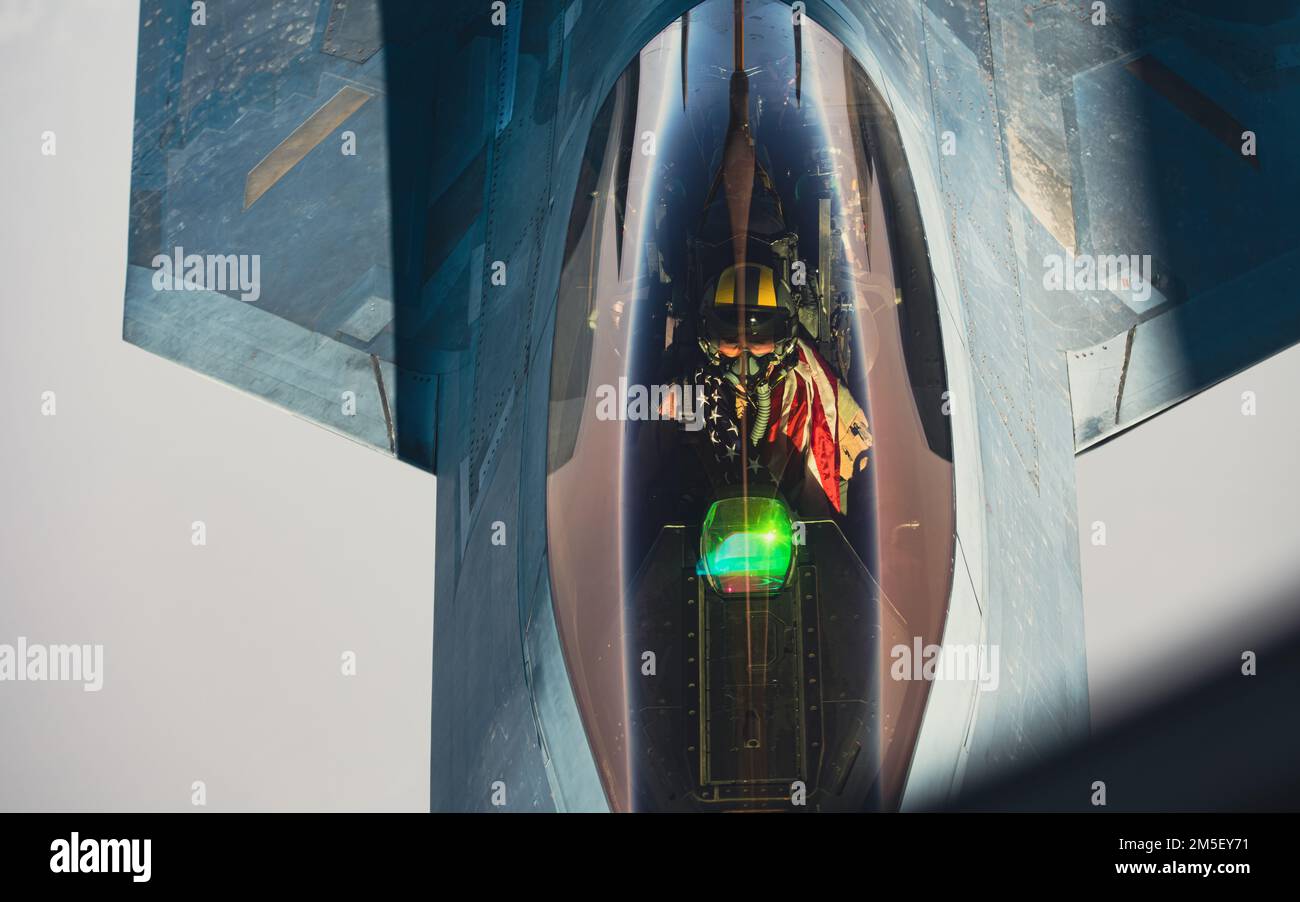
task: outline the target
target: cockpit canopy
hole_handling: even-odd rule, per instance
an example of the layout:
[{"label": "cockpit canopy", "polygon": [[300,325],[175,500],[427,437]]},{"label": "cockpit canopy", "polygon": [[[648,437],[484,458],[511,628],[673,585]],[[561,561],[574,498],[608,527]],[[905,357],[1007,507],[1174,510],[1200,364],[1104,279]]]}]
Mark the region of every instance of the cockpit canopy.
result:
[{"label": "cockpit canopy", "polygon": [[[792,781],[808,786],[811,807],[848,810],[897,804],[925,702],[926,684],[883,680],[887,647],[941,639],[954,555],[952,461],[939,314],[921,220],[897,125],[882,95],[836,37],[777,0],[707,0],[657,34],[620,77],[596,116],[575,190],[554,321],[548,444],[548,558],[555,615],[575,696],[608,797],[614,809],[788,808]],[[600,403],[611,398],[676,398],[674,403]]]}]

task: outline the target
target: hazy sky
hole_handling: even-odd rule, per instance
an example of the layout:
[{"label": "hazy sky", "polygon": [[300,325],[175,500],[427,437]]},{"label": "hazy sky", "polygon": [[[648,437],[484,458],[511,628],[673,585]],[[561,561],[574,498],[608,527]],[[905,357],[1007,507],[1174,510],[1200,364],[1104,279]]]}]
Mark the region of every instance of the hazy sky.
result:
[{"label": "hazy sky", "polygon": [[[97,694],[70,683],[0,682],[0,809],[190,809],[193,781],[206,782],[208,809],[427,809],[434,556],[434,478],[122,341],[137,19],[133,2],[0,0],[0,84],[5,92],[0,161],[5,213],[0,222],[4,320],[0,340],[0,643],[103,644],[105,685]],[[191,545],[191,523],[205,520],[208,546]],[[41,156],[42,132],[56,132],[56,156]],[[344,651],[357,653],[357,676],[340,673]],[[56,416],[41,416],[44,391],[55,391]]]},{"label": "hazy sky", "polygon": [[[1300,446],[1300,348],[1292,347],[1077,458],[1079,509],[1089,684],[1094,728],[1205,672],[1240,672],[1242,650],[1257,650],[1300,617],[1296,600],[1300,577],[1296,520],[1300,505],[1300,474],[1297,470],[1297,450]],[[1092,523],[1106,523],[1106,546],[1092,545]],[[1242,414],[1244,392],[1254,392],[1256,414]]]}]

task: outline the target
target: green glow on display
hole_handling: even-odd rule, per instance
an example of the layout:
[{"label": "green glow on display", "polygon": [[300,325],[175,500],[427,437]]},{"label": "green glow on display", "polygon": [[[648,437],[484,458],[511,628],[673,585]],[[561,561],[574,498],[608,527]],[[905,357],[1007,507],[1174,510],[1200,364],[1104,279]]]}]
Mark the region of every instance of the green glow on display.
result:
[{"label": "green glow on display", "polygon": [[780,590],[787,583],[794,557],[792,520],[786,505],[776,498],[753,497],[724,499],[714,503],[706,516],[701,535],[699,571],[707,577],[714,590],[724,595],[748,592],[768,593]]}]

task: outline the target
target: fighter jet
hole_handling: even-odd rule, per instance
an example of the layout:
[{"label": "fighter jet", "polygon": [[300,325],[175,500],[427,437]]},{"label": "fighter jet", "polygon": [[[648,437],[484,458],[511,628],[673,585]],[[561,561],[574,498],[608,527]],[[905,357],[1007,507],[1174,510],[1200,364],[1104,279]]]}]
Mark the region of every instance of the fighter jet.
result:
[{"label": "fighter jet", "polygon": [[[497,785],[520,810],[853,811],[928,807],[1087,733],[1087,703],[1073,457],[1300,338],[1300,320],[1284,296],[1296,273],[1297,222],[1283,207],[1300,177],[1269,152],[1289,136],[1287,58],[1235,52],[1270,45],[1263,13],[1144,4],[919,3],[907,0],[418,3],[399,0],[231,0],[200,12],[182,0],[144,0],[141,20],[124,338],[432,473],[438,486],[430,808],[488,810]],[[1207,249],[1203,236],[1245,222],[1270,224],[1266,239]],[[1193,40],[1211,25],[1223,42]]]}]

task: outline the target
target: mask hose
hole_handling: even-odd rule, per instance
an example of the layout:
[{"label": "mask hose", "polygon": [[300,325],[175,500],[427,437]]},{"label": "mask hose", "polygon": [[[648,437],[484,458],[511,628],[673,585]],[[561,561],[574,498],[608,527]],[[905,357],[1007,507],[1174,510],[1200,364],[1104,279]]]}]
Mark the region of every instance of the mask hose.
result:
[{"label": "mask hose", "polygon": [[757,445],[767,430],[770,418],[771,398],[771,385],[765,381],[761,381],[755,387],[754,396],[756,411],[750,434],[751,443]]}]

